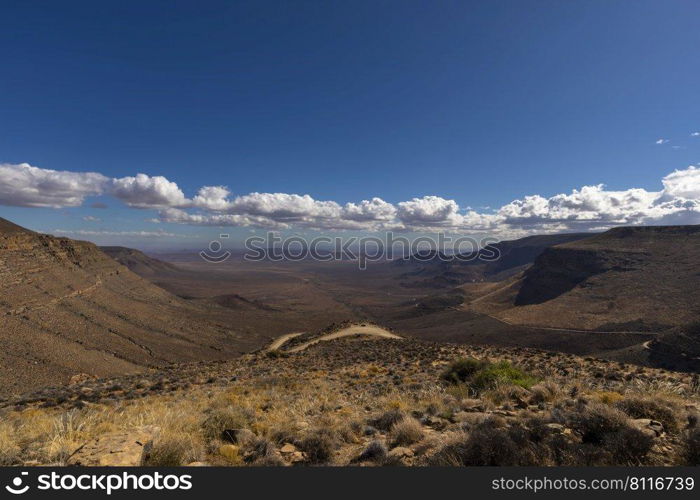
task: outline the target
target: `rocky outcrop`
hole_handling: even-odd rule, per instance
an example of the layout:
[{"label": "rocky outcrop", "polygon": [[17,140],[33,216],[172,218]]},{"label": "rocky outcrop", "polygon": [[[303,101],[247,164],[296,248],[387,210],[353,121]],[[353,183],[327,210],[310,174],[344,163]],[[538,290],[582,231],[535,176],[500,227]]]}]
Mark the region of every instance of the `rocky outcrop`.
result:
[{"label": "rocky outcrop", "polygon": [[76,450],[66,461],[66,465],[73,466],[139,466],[143,464],[144,458],[152,445],[153,440],[158,431],[156,427],[146,427],[130,431],[105,434],[86,443]]}]

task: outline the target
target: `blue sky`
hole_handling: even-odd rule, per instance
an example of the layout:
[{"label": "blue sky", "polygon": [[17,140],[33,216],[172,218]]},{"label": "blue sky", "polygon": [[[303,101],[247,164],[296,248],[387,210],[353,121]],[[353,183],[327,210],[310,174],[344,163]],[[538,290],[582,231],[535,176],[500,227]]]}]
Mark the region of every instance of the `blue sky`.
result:
[{"label": "blue sky", "polygon": [[[413,233],[445,228],[458,233],[491,232],[504,235],[600,228],[629,223],[695,222],[700,177],[690,168],[700,160],[700,114],[698,1],[524,1],[355,1],[349,2],[210,2],[3,2],[0,11],[0,163],[6,166],[0,181],[0,215],[40,231],[82,231],[85,238],[111,243],[122,235],[133,246],[154,246],[153,239],[135,233],[153,231],[194,237],[159,239],[158,245],[178,246],[219,232],[218,223],[237,235],[271,227],[291,231],[373,231],[394,226]],[[228,186],[227,203],[192,202],[202,186]],[[46,190],[64,190],[79,183],[77,196],[37,208],[31,197],[46,198]],[[313,199],[279,198],[233,200],[251,193],[307,194]],[[158,191],[157,175],[176,185],[187,201]],[[599,192],[567,199],[551,198],[603,183]],[[59,173],[104,175],[100,182],[77,176],[66,182]],[[670,188],[661,181],[676,170],[684,172]],[[149,178],[112,186],[115,179],[134,178],[140,172]],[[395,209],[376,203],[362,207],[360,202],[377,197]],[[525,201],[532,194],[545,199],[548,209],[537,200]],[[318,201],[334,203],[338,207],[314,205]],[[622,202],[629,210],[612,210]],[[29,172],[23,163],[42,170]],[[96,201],[109,208],[91,208]],[[649,194],[631,193],[637,187]]]}]

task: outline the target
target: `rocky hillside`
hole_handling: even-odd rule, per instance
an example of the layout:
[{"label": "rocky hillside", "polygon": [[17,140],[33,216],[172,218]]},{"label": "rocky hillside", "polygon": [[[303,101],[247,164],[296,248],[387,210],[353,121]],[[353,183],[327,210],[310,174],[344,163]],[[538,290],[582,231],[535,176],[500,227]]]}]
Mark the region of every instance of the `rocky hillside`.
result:
[{"label": "rocky hillside", "polygon": [[559,328],[576,328],[594,330],[616,330],[659,331],[697,321],[700,317],[700,276],[697,265],[700,254],[700,226],[617,228],[593,237],[552,247],[544,251],[521,277],[500,291],[481,301],[478,307],[510,323]]},{"label": "rocky hillside", "polygon": [[[441,259],[436,255],[429,255],[436,258],[426,259],[425,255],[420,257],[414,256],[407,260],[396,261],[393,265],[404,272],[400,277],[403,287],[436,288],[453,287],[472,282],[493,282],[502,280],[514,275],[531,265],[541,253],[552,246],[580,240],[591,236],[591,233],[568,233],[553,235],[537,235],[514,240],[495,243],[472,254],[464,254],[462,259]],[[496,260],[490,260],[496,255],[500,256]]]},{"label": "rocky hillside", "polygon": [[[299,351],[263,351],[226,362],[179,365],[131,376],[84,381],[65,387],[49,388],[0,403],[0,464],[169,465],[443,465],[667,465],[700,463],[699,376],[529,349],[484,347],[421,342],[413,340],[346,337],[320,342]],[[288,336],[284,345],[295,340]]]},{"label": "rocky hillside", "polygon": [[16,393],[58,382],[66,383],[75,375],[104,376],[141,371],[146,368],[176,362],[227,358],[257,346],[253,340],[232,331],[224,308],[191,304],[149,283],[103,253],[94,244],[33,233],[0,218],[0,316],[2,320],[0,331],[0,395]]},{"label": "rocky hillside", "polygon": [[101,246],[100,250],[133,272],[141,276],[152,276],[159,275],[163,273],[176,273],[180,271],[178,267],[170,263],[159,260],[149,256],[138,250],[125,247],[115,246]]}]

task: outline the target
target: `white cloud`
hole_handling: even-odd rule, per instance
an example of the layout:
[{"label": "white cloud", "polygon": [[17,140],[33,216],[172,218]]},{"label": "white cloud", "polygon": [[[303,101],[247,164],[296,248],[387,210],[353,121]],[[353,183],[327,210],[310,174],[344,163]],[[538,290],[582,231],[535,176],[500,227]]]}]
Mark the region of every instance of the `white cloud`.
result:
[{"label": "white cloud", "polygon": [[100,218],[93,216],[85,216],[81,219],[87,222],[100,222],[101,220]]},{"label": "white cloud", "polygon": [[694,133],[689,134],[693,137],[700,137],[700,132],[692,132]]},{"label": "white cloud", "polygon": [[221,211],[225,210],[230,206],[230,202],[228,199],[230,192],[226,186],[204,186],[199,190],[197,195],[192,199],[192,204],[196,207],[212,210]]},{"label": "white cloud", "polygon": [[[601,184],[581,187],[570,192],[547,197],[536,194],[522,197],[487,213],[460,207],[455,200],[434,196],[419,197],[393,204],[377,197],[343,204],[328,200],[317,200],[307,194],[271,193],[252,193],[235,197],[226,186],[203,186],[190,200],[176,183],[160,176],[152,177],[144,174],[116,179],[111,179],[101,174],[46,170],[26,164],[0,164],[0,204],[30,207],[79,207],[87,197],[97,195],[112,195],[132,207],[158,210],[158,217],[149,221],[193,225],[258,227],[277,230],[288,229],[377,231],[388,229],[424,232],[443,230],[458,233],[485,232],[499,234],[521,235],[530,233],[575,230],[597,230],[622,224],[649,224],[700,223],[700,168],[693,166],[672,172],[661,179],[659,192],[638,188],[611,191]],[[100,221],[97,217],[85,216],[84,221]]]},{"label": "white cloud", "polygon": [[452,226],[459,223],[460,217],[458,204],[453,200],[449,200],[436,196],[425,196],[421,198],[413,198],[412,200],[398,203],[398,219],[409,226],[427,226],[431,227],[436,226]]},{"label": "white cloud", "polygon": [[26,163],[20,164],[0,164],[0,204],[12,206],[39,207],[48,207],[55,208],[80,206],[86,197],[101,194],[109,182],[108,178],[98,173],[88,172],[84,173],[80,172],[59,171],[44,169],[32,166]]},{"label": "white cloud", "polygon": [[125,177],[117,179],[113,179],[110,191],[111,195],[125,202],[127,205],[138,208],[151,208],[181,206],[186,206],[189,202],[176,183],[170,181],[164,177],[160,176],[153,177],[140,173],[133,177]]},{"label": "white cloud", "polygon": [[670,140],[662,138],[661,138],[657,140],[656,139],[655,144],[660,145],[666,144],[666,143],[670,142]]},{"label": "white cloud", "polygon": [[662,180],[663,187],[662,196],[665,200],[676,199],[680,198],[685,199],[693,199],[700,200],[700,169],[695,166],[690,166],[683,170],[677,170],[665,176]]},{"label": "white cloud", "polygon": [[656,192],[635,188],[622,191],[609,191],[602,185],[584,187],[569,194],[561,194],[548,198],[536,195],[513,201],[500,209],[498,213],[504,217],[503,223],[513,226],[535,229],[551,224],[558,224],[564,229],[578,229],[601,228],[629,224],[661,224],[682,218],[687,223],[700,223],[700,169],[690,165],[687,169],[676,171],[662,178],[663,190]]},{"label": "white cloud", "polygon": [[397,209],[391,204],[386,202],[380,198],[375,197],[370,200],[364,200],[359,203],[348,203],[343,207],[342,214],[343,219],[351,221],[392,221],[396,215]]},{"label": "white cloud", "polygon": [[115,236],[138,237],[160,238],[164,237],[183,238],[195,238],[199,236],[161,231],[103,231],[81,230],[73,230],[55,229],[52,234],[61,234],[92,237],[99,236]]}]

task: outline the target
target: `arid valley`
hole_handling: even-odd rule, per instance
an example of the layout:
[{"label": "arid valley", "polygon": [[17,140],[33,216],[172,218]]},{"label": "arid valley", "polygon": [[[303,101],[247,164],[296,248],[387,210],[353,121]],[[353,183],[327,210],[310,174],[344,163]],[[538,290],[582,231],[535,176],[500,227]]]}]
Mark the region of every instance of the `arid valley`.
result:
[{"label": "arid valley", "polygon": [[[494,262],[407,258],[374,263],[362,271],[352,261],[250,262],[236,256],[220,264],[202,261],[196,254],[149,255],[123,247],[106,247],[35,233],[3,220],[0,226],[0,274],[2,278],[2,339],[0,457],[4,464],[163,465],[286,465],[309,464],[366,465],[586,465],[629,464],[676,465],[697,461],[700,340],[697,261],[700,238],[699,226],[617,228],[604,233],[539,236],[497,243],[500,258]],[[491,440],[503,445],[491,450]]]}]

